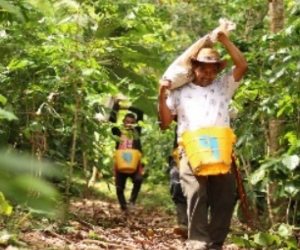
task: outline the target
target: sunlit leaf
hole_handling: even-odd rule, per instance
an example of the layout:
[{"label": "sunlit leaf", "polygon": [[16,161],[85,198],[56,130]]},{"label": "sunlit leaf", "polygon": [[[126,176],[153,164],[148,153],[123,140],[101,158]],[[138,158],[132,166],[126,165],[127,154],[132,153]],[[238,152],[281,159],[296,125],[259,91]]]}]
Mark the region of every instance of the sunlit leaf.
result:
[{"label": "sunlit leaf", "polygon": [[8,111],[4,110],[0,108],[0,119],[15,120],[19,119],[12,113]]},{"label": "sunlit leaf", "polygon": [[272,245],[275,241],[276,236],[265,233],[260,232],[260,233],[255,234],[254,237],[254,242],[260,245],[261,246],[267,247]]},{"label": "sunlit leaf", "polygon": [[286,238],[290,236],[291,236],[293,231],[291,226],[284,224],[280,224],[280,225],[277,231],[280,236],[284,238]]},{"label": "sunlit leaf", "polygon": [[283,68],[281,70],[276,73],[276,77],[278,78],[282,76],[285,72],[286,70],[287,69]]},{"label": "sunlit leaf", "polygon": [[299,156],[295,155],[290,155],[292,156],[285,156],[282,161],[285,166],[292,171],[299,166]]},{"label": "sunlit leaf", "polygon": [[5,104],[6,104],[7,100],[4,96],[0,94],[0,103]]},{"label": "sunlit leaf", "polygon": [[10,239],[11,239],[12,235],[6,232],[2,232],[0,235],[0,244],[7,244]]},{"label": "sunlit leaf", "polygon": [[12,209],[12,207],[7,201],[4,196],[2,192],[0,192],[0,214],[11,215],[13,207]]},{"label": "sunlit leaf", "polygon": [[8,67],[10,70],[14,70],[19,69],[26,67],[29,63],[29,61],[25,59],[23,60],[14,59],[9,63]]},{"label": "sunlit leaf", "polygon": [[254,185],[261,181],[265,178],[266,174],[267,174],[265,169],[261,168],[260,168],[255,171],[253,173],[250,177],[250,181],[252,185]]},{"label": "sunlit leaf", "polygon": [[250,248],[248,249],[257,247],[257,245],[253,240],[247,239],[245,238],[247,237],[242,238],[244,237],[231,236],[231,238],[230,238],[232,242],[238,246],[243,247]]},{"label": "sunlit leaf", "polygon": [[4,9],[11,13],[15,14],[17,18],[18,18],[23,21],[25,21],[24,17],[22,13],[16,5],[13,5],[7,1],[3,0],[0,0],[0,6]]}]

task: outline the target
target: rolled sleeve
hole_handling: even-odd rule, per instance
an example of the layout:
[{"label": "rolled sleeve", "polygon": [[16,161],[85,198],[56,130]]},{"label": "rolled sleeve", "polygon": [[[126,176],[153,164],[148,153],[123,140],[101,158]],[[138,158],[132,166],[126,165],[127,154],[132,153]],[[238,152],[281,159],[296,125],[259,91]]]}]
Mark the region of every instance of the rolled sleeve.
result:
[{"label": "rolled sleeve", "polygon": [[176,107],[176,103],[175,92],[173,91],[171,91],[168,96],[166,102],[167,106],[171,112],[172,115],[176,115],[177,114]]}]

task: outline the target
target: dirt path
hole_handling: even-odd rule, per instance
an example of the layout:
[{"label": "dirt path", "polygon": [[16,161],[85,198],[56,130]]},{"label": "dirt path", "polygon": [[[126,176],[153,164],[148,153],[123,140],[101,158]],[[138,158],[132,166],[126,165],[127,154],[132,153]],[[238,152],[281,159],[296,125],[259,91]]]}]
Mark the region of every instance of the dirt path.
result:
[{"label": "dirt path", "polygon": [[160,250],[174,249],[183,243],[184,239],[172,233],[172,228],[174,224],[174,216],[166,214],[162,211],[144,211],[140,206],[126,215],[121,213],[117,205],[106,202],[93,201],[89,200],[81,200],[83,201],[73,202],[71,207],[72,217],[69,221],[68,226],[60,227],[55,223],[51,224],[47,227],[40,230],[30,231],[26,230],[19,238],[28,244],[31,249],[67,249],[74,250],[111,249],[125,250],[152,249]]},{"label": "dirt path", "polygon": [[[118,205],[112,203],[89,200],[83,200],[72,202],[71,209],[71,217],[67,224],[65,223],[63,226],[45,219],[40,220],[37,224],[33,225],[32,219],[22,222],[22,232],[18,237],[20,241],[26,243],[27,247],[14,248],[8,247],[4,249],[11,250],[27,249],[34,250],[66,250],[97,250],[101,249],[110,250],[155,250],[168,250],[177,249],[185,244],[185,240],[180,236],[173,234],[172,228],[175,222],[175,218],[174,214],[167,214],[166,212],[157,210],[146,210],[141,207],[138,207],[127,215],[121,214]],[[230,250],[235,250],[239,248],[232,246],[228,246],[223,249]]]}]

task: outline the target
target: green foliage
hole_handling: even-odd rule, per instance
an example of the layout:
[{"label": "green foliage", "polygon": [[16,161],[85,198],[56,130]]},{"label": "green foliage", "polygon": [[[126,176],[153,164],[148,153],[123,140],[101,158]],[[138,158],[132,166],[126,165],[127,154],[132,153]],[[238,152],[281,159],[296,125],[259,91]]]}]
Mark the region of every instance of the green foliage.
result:
[{"label": "green foliage", "polygon": [[[10,200],[14,204],[19,204],[52,216],[57,216],[58,208],[56,208],[57,203],[59,200],[59,195],[56,189],[45,180],[60,175],[52,164],[47,163],[34,160],[30,157],[13,152],[3,151],[0,154],[1,163],[0,165],[1,173],[0,180],[1,200],[1,204],[7,213],[10,213],[10,207],[5,203],[4,196]],[[40,179],[35,176],[34,173],[42,176],[46,179]]]},{"label": "green foliage", "polygon": [[[8,111],[1,108],[0,109],[0,120],[4,120],[5,119],[10,121],[13,120],[17,120],[17,117],[12,113]],[[7,99],[2,95],[0,93],[0,103],[4,105],[7,103]]]},{"label": "green foliage", "polygon": [[147,177],[148,182],[156,184],[160,183],[165,183],[168,179],[168,167],[169,169],[168,160],[168,156],[172,155],[173,149],[174,136],[175,130],[172,128],[166,131],[161,131],[158,127],[157,120],[152,119],[148,121],[149,126],[143,126],[143,135],[142,139],[143,149],[143,163],[145,167],[145,173]]},{"label": "green foliage", "polygon": [[[7,197],[15,203],[25,205],[36,212],[45,213],[52,216],[58,216],[58,210],[52,205],[56,205],[57,200],[59,197],[57,190],[45,181],[34,176],[34,173],[39,176],[51,178],[60,175],[53,167],[53,165],[47,164],[44,162],[38,161],[29,157],[24,154],[16,153],[12,149],[4,150],[0,151],[0,167],[1,171],[0,182],[0,214],[11,215],[13,207],[8,202],[5,197]],[[1,119],[12,120],[17,119],[15,115],[10,112],[6,111]],[[6,104],[6,98],[1,96],[2,103]]]},{"label": "green foliage", "polygon": [[12,121],[10,120],[17,120],[17,117],[15,115],[8,111],[1,109],[0,110],[0,119],[4,119]]},{"label": "green foliage", "polygon": [[0,5],[3,10],[1,11],[11,13],[15,15],[19,20],[24,21],[25,21],[25,20],[24,16],[22,12],[18,7],[17,5],[14,5],[9,2],[11,1],[0,0]]},{"label": "green foliage", "polygon": [[294,233],[295,228],[285,224],[280,224],[276,229],[272,229],[268,232],[259,232],[255,234],[251,235],[246,234],[242,237],[231,236],[231,239],[237,246],[242,247],[260,249],[273,249],[294,250],[298,249],[297,242]]},{"label": "green foliage", "polygon": [[10,205],[5,198],[2,192],[0,192],[0,214],[9,215],[12,213],[12,206],[10,206]]}]

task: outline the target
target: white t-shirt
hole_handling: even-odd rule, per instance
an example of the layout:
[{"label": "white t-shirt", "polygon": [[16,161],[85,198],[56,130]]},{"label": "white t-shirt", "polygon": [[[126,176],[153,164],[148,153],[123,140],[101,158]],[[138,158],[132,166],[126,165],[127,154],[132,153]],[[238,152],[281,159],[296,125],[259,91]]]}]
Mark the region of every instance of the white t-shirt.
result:
[{"label": "white t-shirt", "polygon": [[206,87],[202,87],[191,83],[186,84],[179,88],[171,91],[167,99],[167,105],[173,115],[177,115],[177,122],[178,126],[177,131],[179,141],[180,139],[180,135],[185,131],[198,129],[202,127],[213,126],[229,126],[230,121],[229,116],[229,104],[232,97],[240,82],[235,82],[233,75],[233,68],[230,71],[222,75],[210,85]]}]

